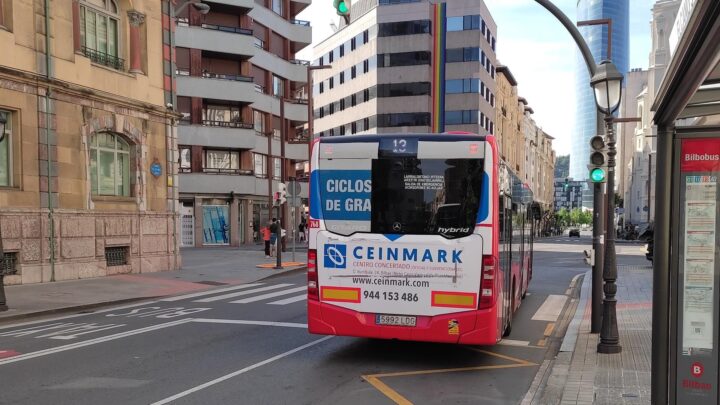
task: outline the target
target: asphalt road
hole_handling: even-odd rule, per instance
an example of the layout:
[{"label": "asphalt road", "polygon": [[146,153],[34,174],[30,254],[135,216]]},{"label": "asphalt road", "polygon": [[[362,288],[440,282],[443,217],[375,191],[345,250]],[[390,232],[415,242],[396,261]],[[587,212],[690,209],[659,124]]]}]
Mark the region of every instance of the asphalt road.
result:
[{"label": "asphalt road", "polygon": [[[87,313],[0,326],[0,404],[314,404],[383,404],[404,403],[427,404],[519,404],[530,386],[542,361],[556,353],[564,318],[574,302],[569,295],[572,278],[587,271],[580,252],[590,244],[588,235],[568,241],[565,237],[550,238],[536,245],[535,270],[529,293],[516,314],[512,334],[504,343],[490,348],[309,335],[306,329],[305,273],[290,274],[240,286],[225,286],[206,292]],[[618,258],[640,263],[635,256]]]}]

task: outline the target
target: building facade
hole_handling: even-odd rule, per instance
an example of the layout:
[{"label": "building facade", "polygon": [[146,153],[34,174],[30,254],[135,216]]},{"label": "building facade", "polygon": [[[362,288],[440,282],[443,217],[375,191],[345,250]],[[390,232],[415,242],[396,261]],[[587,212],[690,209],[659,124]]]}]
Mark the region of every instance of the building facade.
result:
[{"label": "building facade", "polygon": [[556,212],[564,208],[569,211],[577,208],[582,210],[583,204],[583,190],[586,184],[586,181],[576,181],[571,178],[554,178],[554,208]]},{"label": "building facade", "polygon": [[4,57],[0,59],[0,114],[5,121],[5,136],[0,145],[0,239],[5,256],[6,283],[15,284],[77,279],[121,273],[141,273],[175,269],[181,264],[177,248],[177,167],[173,120],[176,116],[165,107],[172,88],[164,73],[164,46],[168,47],[169,5],[167,1],[57,0],[45,5],[41,2],[0,1],[0,48]]},{"label": "building facade", "polygon": [[630,163],[629,176],[630,180],[626,187],[625,221],[630,224],[640,224],[654,221],[655,205],[655,189],[656,179],[654,175],[656,171],[657,129],[653,123],[654,117],[651,107],[656,99],[659,86],[664,76],[671,57],[670,35],[681,3],[679,0],[660,0],[655,3],[652,10],[651,31],[652,38],[649,65],[646,75],[645,85],[636,98],[636,107],[635,114],[640,120],[633,128],[633,146],[634,152]]},{"label": "building facade", "polygon": [[501,65],[497,67],[496,82],[497,92],[496,105],[495,130],[494,134],[497,140],[500,157],[511,167],[520,178],[525,179],[521,174],[525,169],[525,157],[524,148],[525,142],[523,130],[523,124],[525,112],[525,101],[518,96],[517,82],[507,66]]},{"label": "building facade", "polygon": [[495,38],[496,26],[484,3],[465,0],[434,4],[427,0],[398,2],[386,0],[363,0],[353,3],[352,22],[313,48],[317,64],[333,66],[329,69],[316,71],[314,82],[314,131],[316,135],[325,136],[371,133],[466,131],[483,135],[493,133],[495,128],[496,78]]},{"label": "building facade", "polygon": [[[209,1],[210,11],[203,15],[192,6],[184,9],[177,15],[175,49],[177,84],[176,108],[183,115],[178,129],[180,161],[180,196],[182,215],[182,246],[240,245],[261,241],[258,230],[278,213],[273,210],[271,196],[280,183],[293,179],[307,180],[308,138],[305,130],[308,114],[306,83],[308,62],[297,60],[294,54],[311,43],[311,28],[308,22],[295,19],[296,15],[310,4],[310,0],[261,0],[257,1]],[[307,187],[302,193],[307,196]]]},{"label": "building facade", "polygon": [[[575,77],[576,99],[574,134],[571,147],[570,176],[576,179],[584,179],[588,177],[587,163],[590,152],[589,140],[592,136],[597,135],[597,127],[596,123],[597,109],[588,71],[584,60],[578,50],[576,57]],[[623,75],[628,72],[629,56],[629,0],[577,0],[577,21],[584,21],[600,19],[612,19],[612,61]],[[592,25],[579,28],[597,62],[608,59],[608,25]],[[592,193],[587,193],[586,200],[592,207]]]}]

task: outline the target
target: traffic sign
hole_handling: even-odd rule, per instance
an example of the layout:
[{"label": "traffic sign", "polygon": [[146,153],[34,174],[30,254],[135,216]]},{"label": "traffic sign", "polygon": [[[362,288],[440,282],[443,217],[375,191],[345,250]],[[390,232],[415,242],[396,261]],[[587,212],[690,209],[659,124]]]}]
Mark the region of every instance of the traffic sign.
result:
[{"label": "traffic sign", "polygon": [[302,199],[298,196],[289,196],[287,199],[289,206],[294,207],[300,207],[302,204]]},{"label": "traffic sign", "polygon": [[287,191],[289,196],[299,196],[302,191],[302,187],[300,182],[293,180],[292,180],[288,182],[287,187]]}]

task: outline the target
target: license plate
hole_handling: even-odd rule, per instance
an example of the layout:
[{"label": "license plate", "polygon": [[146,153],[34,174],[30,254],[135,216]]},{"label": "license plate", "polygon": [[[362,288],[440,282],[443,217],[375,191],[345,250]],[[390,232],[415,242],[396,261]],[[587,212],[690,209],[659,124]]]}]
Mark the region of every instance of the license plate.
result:
[{"label": "license plate", "polygon": [[376,324],[379,325],[407,326],[416,327],[416,316],[387,315],[381,314],[376,314]]}]

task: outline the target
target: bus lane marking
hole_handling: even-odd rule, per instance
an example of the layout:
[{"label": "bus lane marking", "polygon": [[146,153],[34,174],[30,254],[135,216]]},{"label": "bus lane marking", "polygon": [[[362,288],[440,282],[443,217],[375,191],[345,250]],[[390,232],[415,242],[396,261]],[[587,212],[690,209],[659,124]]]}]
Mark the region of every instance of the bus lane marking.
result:
[{"label": "bus lane marking", "polygon": [[539,364],[525,360],[477,348],[468,347],[468,349],[491,356],[514,362],[509,364],[467,367],[458,368],[438,369],[424,370],[401,372],[380,373],[360,376],[366,381],[388,398],[398,405],[412,405],[412,402],[393,389],[387,384],[380,380],[381,378],[400,377],[423,375],[459,372],[505,369],[537,366]]},{"label": "bus lane marking", "polygon": [[275,356],[228,374],[189,389],[151,404],[152,405],[164,405],[191,394],[235,377],[248,372],[265,365],[276,361],[308,348],[326,341],[334,337],[335,336],[327,336],[323,338],[318,339],[304,345],[295,348]]},{"label": "bus lane marking", "polygon": [[563,309],[568,298],[566,295],[549,295],[536,312],[531,319],[538,321],[544,321],[555,322],[558,318]]}]

